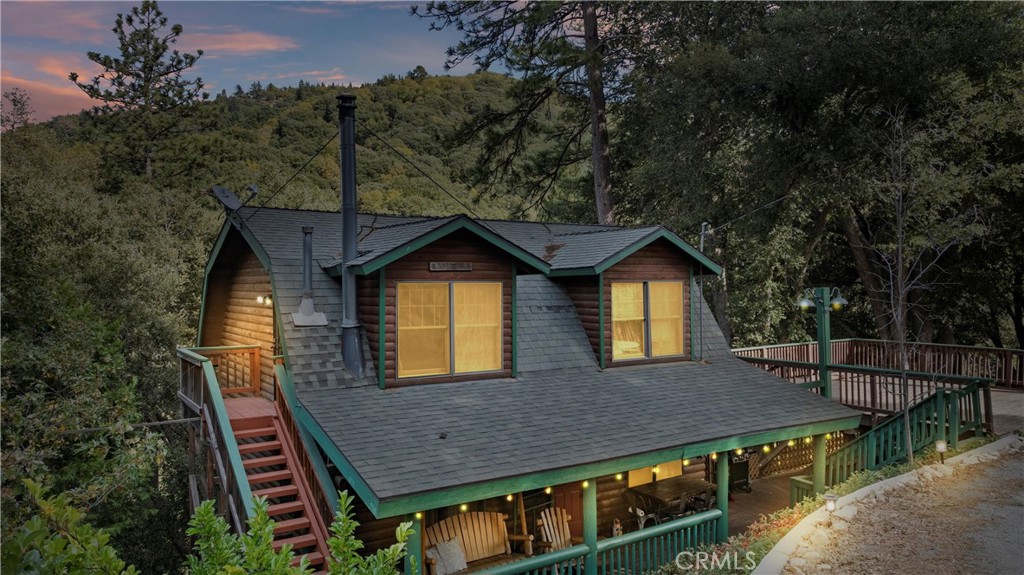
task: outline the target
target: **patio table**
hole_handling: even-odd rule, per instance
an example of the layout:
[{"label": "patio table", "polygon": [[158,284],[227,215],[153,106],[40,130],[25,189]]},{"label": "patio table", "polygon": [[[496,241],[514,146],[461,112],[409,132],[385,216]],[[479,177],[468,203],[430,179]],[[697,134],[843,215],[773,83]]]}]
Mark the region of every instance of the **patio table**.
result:
[{"label": "patio table", "polygon": [[651,501],[657,508],[650,511],[660,516],[668,514],[680,513],[683,508],[683,504],[691,498],[716,490],[715,485],[700,478],[683,475],[674,477],[656,480],[630,489]]}]

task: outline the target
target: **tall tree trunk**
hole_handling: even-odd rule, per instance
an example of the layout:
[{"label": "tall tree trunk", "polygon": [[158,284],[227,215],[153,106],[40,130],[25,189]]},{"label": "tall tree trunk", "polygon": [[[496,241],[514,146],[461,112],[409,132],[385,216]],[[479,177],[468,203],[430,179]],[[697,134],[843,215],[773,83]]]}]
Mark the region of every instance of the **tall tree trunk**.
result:
[{"label": "tall tree trunk", "polygon": [[842,223],[845,235],[853,257],[855,266],[858,276],[866,290],[879,338],[889,340],[895,339],[890,330],[890,318],[884,302],[887,294],[872,266],[867,251],[866,241],[861,232],[852,209],[848,209],[846,215],[842,217]]},{"label": "tall tree trunk", "polygon": [[615,220],[612,198],[610,146],[607,123],[607,109],[604,91],[602,47],[599,40],[596,7],[596,3],[592,1],[583,1],[582,6],[585,42],[587,54],[586,71],[590,96],[592,139],[592,154],[596,210],[599,223],[613,225]]}]

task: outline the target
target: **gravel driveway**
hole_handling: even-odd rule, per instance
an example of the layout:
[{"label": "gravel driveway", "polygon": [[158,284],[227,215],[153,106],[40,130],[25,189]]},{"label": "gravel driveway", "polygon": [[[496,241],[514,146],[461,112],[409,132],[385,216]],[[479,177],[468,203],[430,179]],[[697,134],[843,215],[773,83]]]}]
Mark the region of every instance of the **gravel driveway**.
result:
[{"label": "gravel driveway", "polygon": [[910,575],[995,574],[1024,575],[1024,450],[1003,452],[1000,457],[972,465],[947,466],[942,470],[949,473],[891,491],[871,501],[860,501],[853,516],[844,521],[841,508],[829,529],[820,528],[791,557],[784,572],[795,575],[826,573],[835,574],[906,574]]}]

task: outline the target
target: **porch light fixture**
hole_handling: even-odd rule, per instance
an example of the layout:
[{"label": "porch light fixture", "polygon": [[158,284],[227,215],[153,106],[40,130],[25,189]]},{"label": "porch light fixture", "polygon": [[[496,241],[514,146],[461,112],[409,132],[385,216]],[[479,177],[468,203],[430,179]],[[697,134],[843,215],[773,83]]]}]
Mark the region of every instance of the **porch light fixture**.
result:
[{"label": "porch light fixture", "polygon": [[689,465],[690,464],[690,460],[688,459],[683,459],[682,464],[684,467]]},{"label": "porch light fixture", "polygon": [[831,400],[832,394],[831,376],[829,372],[829,365],[831,361],[830,324],[830,313],[842,311],[849,303],[842,295],[838,288],[819,287],[812,289],[806,289],[797,304],[802,311],[817,311],[818,372],[820,385],[820,394]]},{"label": "porch light fixture", "polygon": [[946,440],[942,439],[935,442],[935,450],[940,456],[940,463],[944,464],[944,455],[948,449],[948,444]]},{"label": "porch light fixture", "polygon": [[512,494],[508,494],[506,497],[506,501],[511,502],[512,502],[514,498]]},{"label": "porch light fixture", "polygon": [[588,480],[584,480],[582,483],[582,487],[583,489],[587,489],[589,486],[589,482]]},{"label": "porch light fixture", "polygon": [[267,294],[265,295],[261,295],[256,297],[256,304],[269,306],[273,304],[271,294]]},{"label": "porch light fixture", "polygon": [[837,507],[838,496],[833,493],[827,493],[824,495],[825,505],[826,511],[831,514],[836,511]]},{"label": "porch light fixture", "polygon": [[468,510],[468,505],[464,503],[459,506],[460,512],[467,512]]},{"label": "porch light fixture", "polygon": [[745,451],[741,448],[737,448],[735,451],[735,454],[738,455],[742,455],[744,452]]},{"label": "porch light fixture", "polygon": [[549,495],[552,493],[552,489],[551,487],[547,487],[544,489],[544,493],[548,495]]},{"label": "porch light fixture", "polygon": [[414,518],[418,520],[422,519],[422,513],[420,512],[416,512],[414,516],[416,517]]},{"label": "porch light fixture", "polygon": [[717,461],[718,457],[718,455],[717,453],[713,453],[711,454],[711,458],[713,461]]},{"label": "porch light fixture", "polygon": [[623,474],[621,473],[617,473],[615,476],[616,481],[621,481],[623,478]]}]

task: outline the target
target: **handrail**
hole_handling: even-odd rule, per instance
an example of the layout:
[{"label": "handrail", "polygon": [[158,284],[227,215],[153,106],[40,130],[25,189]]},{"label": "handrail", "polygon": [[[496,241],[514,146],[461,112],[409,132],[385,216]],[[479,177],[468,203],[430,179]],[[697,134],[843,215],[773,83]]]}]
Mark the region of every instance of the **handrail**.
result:
[{"label": "handrail", "polygon": [[584,543],[574,546],[508,563],[477,571],[475,575],[513,575],[535,571],[539,571],[556,564],[576,560],[584,557],[590,553],[590,547]]},{"label": "handrail", "polygon": [[[938,383],[965,383],[982,382],[995,383],[994,378],[914,371],[908,370],[904,372],[898,369],[881,367],[846,364],[828,364],[827,368],[831,371],[843,371],[857,373],[898,376],[904,373],[911,378],[932,380]],[[812,369],[816,370],[820,367],[818,363],[746,356],[739,356],[738,358],[749,363],[761,363],[774,366]]]},{"label": "handrail", "polygon": [[[256,516],[252,493],[248,481],[244,476],[244,469],[239,449],[234,434],[230,432],[230,422],[221,392],[211,362],[207,360],[202,362],[209,394],[208,397],[213,403],[216,422],[221,431],[225,451],[230,461],[232,468],[230,472],[238,490],[247,515],[246,519]],[[238,476],[239,471],[243,471],[243,477]],[[225,426],[229,432],[225,433]]]},{"label": "handrail", "polygon": [[722,511],[717,508],[660,524],[637,531],[623,534],[619,536],[597,541],[597,551],[601,552],[615,549],[630,544],[673,532],[688,527],[694,527],[711,520],[722,518]]}]

